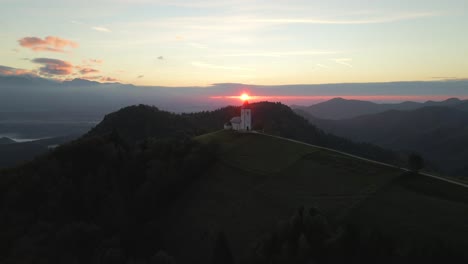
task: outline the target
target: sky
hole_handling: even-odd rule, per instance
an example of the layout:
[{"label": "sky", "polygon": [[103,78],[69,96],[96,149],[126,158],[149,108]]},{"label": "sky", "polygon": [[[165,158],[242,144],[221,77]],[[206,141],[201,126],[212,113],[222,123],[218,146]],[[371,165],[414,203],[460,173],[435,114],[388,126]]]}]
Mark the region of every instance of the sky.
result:
[{"label": "sky", "polygon": [[81,78],[103,82],[121,82],[144,86],[208,86],[215,83],[240,83],[272,85],[409,81],[419,80],[426,81],[468,78],[468,5],[466,0],[332,0],[323,1],[309,0],[135,0],[104,0],[84,1],[52,0],[33,1],[17,0],[0,0],[0,75],[14,75],[27,73],[60,80]]}]

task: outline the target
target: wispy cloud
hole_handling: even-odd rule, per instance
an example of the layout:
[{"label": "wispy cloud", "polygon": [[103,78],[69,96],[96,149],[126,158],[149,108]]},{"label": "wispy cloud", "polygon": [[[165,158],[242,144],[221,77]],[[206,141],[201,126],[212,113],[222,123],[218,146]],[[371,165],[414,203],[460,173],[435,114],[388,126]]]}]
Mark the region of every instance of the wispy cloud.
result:
[{"label": "wispy cloud", "polygon": [[94,75],[96,76],[81,76],[80,78],[82,79],[95,81],[108,82],[117,82],[118,80],[118,79],[110,77],[98,75]]},{"label": "wispy cloud", "polygon": [[101,81],[106,82],[117,82],[118,80],[118,79],[110,77],[104,77],[100,79]]},{"label": "wispy cloud", "polygon": [[160,60],[164,60],[164,57],[162,56],[160,56],[156,59]]},{"label": "wispy cloud", "polygon": [[331,55],[341,53],[338,51],[330,51],[310,50],[306,50],[302,51],[290,51],[268,52],[257,52],[235,53],[228,53],[216,55],[212,55],[212,57],[275,57],[296,56],[308,56],[327,55]]},{"label": "wispy cloud", "polygon": [[99,70],[91,68],[87,68],[77,67],[79,69],[79,73],[81,73],[83,75],[98,73],[100,72]]},{"label": "wispy cloud", "polygon": [[28,48],[34,51],[40,51],[61,52],[65,52],[67,47],[72,48],[77,48],[78,44],[70,40],[64,39],[58,37],[52,36],[48,36],[43,39],[36,37],[25,37],[18,40],[19,44],[23,47]]},{"label": "wispy cloud", "polygon": [[330,69],[330,67],[326,65],[322,64],[316,64],[317,67],[324,69]]},{"label": "wispy cloud", "polygon": [[334,59],[331,59],[338,64],[344,65],[348,67],[353,67],[351,63],[352,61],[352,59],[350,58],[338,58]]},{"label": "wispy cloud", "polygon": [[396,22],[400,21],[411,20],[421,18],[426,18],[438,16],[440,14],[433,12],[422,12],[418,13],[407,13],[386,15],[373,17],[369,18],[359,19],[329,19],[319,18],[315,19],[305,18],[261,18],[247,19],[244,21],[254,23],[281,24],[318,24],[341,25],[348,25],[371,24],[376,24]]},{"label": "wispy cloud", "polygon": [[88,62],[96,64],[102,64],[104,61],[100,59],[89,59]]},{"label": "wispy cloud", "polygon": [[235,66],[230,66],[216,65],[203,62],[198,62],[196,61],[191,63],[192,66],[200,68],[214,69],[225,70],[232,70],[237,71],[235,70],[242,71],[254,71],[254,69],[250,68],[239,67]]},{"label": "wispy cloud", "polygon": [[0,75],[7,76],[15,76],[19,75],[32,74],[32,72],[28,70],[15,68],[11,67],[5,66],[0,65]]},{"label": "wispy cloud", "polygon": [[44,58],[37,58],[32,60],[33,63],[41,64],[43,66],[39,68],[39,72],[43,75],[47,76],[54,75],[68,75],[72,73],[74,68],[72,64],[69,62],[64,61],[56,59]]},{"label": "wispy cloud", "polygon": [[179,30],[182,28],[189,30],[193,29],[198,30],[227,32],[237,32],[254,31],[258,29],[279,25],[309,24],[330,25],[357,25],[390,23],[420,19],[435,17],[441,15],[441,13],[435,12],[380,13],[378,12],[369,12],[356,18],[356,14],[348,15],[344,14],[339,17],[332,16],[326,17],[322,16],[312,15],[305,17],[300,17],[293,15],[285,15],[281,17],[270,16],[270,17],[239,15],[241,16],[204,16],[196,17],[192,16],[186,17],[172,17],[167,19],[163,19],[135,22],[130,26],[136,26],[142,28],[148,27],[153,28],[171,28]]},{"label": "wispy cloud", "polygon": [[103,32],[111,32],[111,30],[105,27],[99,26],[95,26],[90,29],[92,29],[96,31]]}]

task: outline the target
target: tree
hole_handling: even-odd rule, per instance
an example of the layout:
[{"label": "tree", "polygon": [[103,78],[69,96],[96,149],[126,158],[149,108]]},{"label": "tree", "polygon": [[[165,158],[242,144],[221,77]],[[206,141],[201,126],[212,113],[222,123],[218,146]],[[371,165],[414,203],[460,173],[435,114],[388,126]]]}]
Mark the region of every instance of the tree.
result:
[{"label": "tree", "polygon": [[408,164],[409,168],[412,172],[416,172],[416,173],[424,167],[424,161],[422,157],[419,154],[413,153],[409,156],[408,160]]},{"label": "tree", "polygon": [[232,264],[234,263],[233,256],[229,247],[228,242],[226,236],[223,232],[220,232],[217,237],[214,248],[212,260],[212,264]]},{"label": "tree", "polygon": [[166,252],[162,251],[159,251],[151,258],[150,263],[151,264],[174,264],[176,263],[173,257],[168,255]]}]

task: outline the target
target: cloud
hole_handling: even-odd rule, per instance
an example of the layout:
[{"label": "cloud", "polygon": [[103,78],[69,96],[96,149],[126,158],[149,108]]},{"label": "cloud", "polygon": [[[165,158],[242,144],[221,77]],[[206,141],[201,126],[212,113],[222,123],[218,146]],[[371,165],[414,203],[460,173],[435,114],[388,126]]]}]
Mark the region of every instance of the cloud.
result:
[{"label": "cloud", "polygon": [[99,75],[97,76],[83,76],[79,77],[82,79],[89,80],[99,80],[103,78],[104,77]]},{"label": "cloud", "polygon": [[274,57],[295,56],[308,56],[327,55],[331,55],[341,53],[338,51],[330,51],[310,50],[307,50],[303,51],[291,51],[269,52],[259,52],[237,53],[224,54],[216,55],[211,56],[213,57]]},{"label": "cloud", "polygon": [[90,28],[94,30],[96,31],[105,32],[111,32],[111,30],[105,27],[97,26]]},{"label": "cloud", "polygon": [[306,16],[288,15],[276,16],[235,15],[229,16],[214,15],[212,16],[188,16],[172,17],[164,19],[153,19],[129,23],[133,26],[142,28],[146,27],[153,28],[171,28],[175,30],[187,29],[190,30],[220,32],[224,33],[229,32],[245,32],[249,31],[254,32],[265,28],[286,25],[296,25],[300,24],[311,25],[355,25],[378,24],[394,23],[436,17],[444,14],[440,12],[428,11],[417,11],[413,12],[365,12],[357,17],[356,13],[346,13],[339,15],[335,13],[329,16],[308,15]]},{"label": "cloud", "polygon": [[89,61],[96,64],[101,64],[105,61],[98,59],[90,59]]},{"label": "cloud", "polygon": [[316,64],[317,67],[325,69],[330,69],[330,67],[326,65],[322,64]]},{"label": "cloud", "polygon": [[88,68],[76,67],[80,69],[79,72],[80,73],[83,75],[91,74],[95,73],[99,73],[100,71],[96,69],[90,68]]},{"label": "cloud", "polygon": [[81,62],[85,65],[97,64],[101,64],[105,61],[98,59],[86,59]]},{"label": "cloud", "polygon": [[28,48],[34,51],[40,51],[61,52],[65,52],[67,47],[72,48],[77,48],[78,44],[75,42],[57,37],[52,36],[48,36],[43,39],[36,37],[25,37],[19,40],[18,39],[19,45],[23,47]]},{"label": "cloud", "polygon": [[298,18],[265,18],[249,19],[245,19],[244,22],[260,23],[271,24],[318,24],[341,25],[348,25],[371,24],[378,24],[396,22],[400,21],[411,20],[421,18],[425,18],[438,16],[439,14],[432,12],[421,12],[417,13],[409,13],[395,14],[363,19],[345,19],[341,20],[333,19],[320,19]]},{"label": "cloud", "polygon": [[444,79],[442,80],[449,79],[458,79],[458,77],[453,77],[455,76],[447,77],[443,76],[437,77],[438,76],[434,77],[430,77],[433,79]]},{"label": "cloud", "polygon": [[350,58],[339,58],[335,59],[331,59],[334,61],[338,64],[344,65],[348,67],[354,67],[349,63],[353,60]]},{"label": "cloud", "polygon": [[164,60],[164,57],[162,56],[160,56],[156,59],[160,60]]},{"label": "cloud", "polygon": [[117,82],[118,80],[114,78],[110,77],[105,77],[101,78],[101,81],[108,82]]},{"label": "cloud", "polygon": [[39,72],[43,75],[49,76],[52,75],[68,75],[72,73],[74,68],[72,64],[68,62],[56,59],[44,58],[37,58],[32,60],[33,63],[41,64],[43,66],[39,68]]},{"label": "cloud", "polygon": [[118,80],[114,78],[100,75],[96,75],[92,76],[82,76],[79,78],[92,81],[111,82],[117,82]]},{"label": "cloud", "polygon": [[137,76],[138,79],[140,79],[144,77],[144,75],[141,75]]},{"label": "cloud", "polygon": [[0,75],[7,76],[15,76],[29,74],[33,74],[31,71],[23,69],[14,68],[6,66],[4,66],[0,65]]}]

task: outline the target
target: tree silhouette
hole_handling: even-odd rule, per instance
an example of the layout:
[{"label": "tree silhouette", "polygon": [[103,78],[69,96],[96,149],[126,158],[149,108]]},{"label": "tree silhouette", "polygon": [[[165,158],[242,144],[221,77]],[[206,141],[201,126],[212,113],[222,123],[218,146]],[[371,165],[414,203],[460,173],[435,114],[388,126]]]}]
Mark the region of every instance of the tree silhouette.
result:
[{"label": "tree silhouette", "polygon": [[212,260],[212,264],[232,264],[234,263],[233,256],[229,247],[228,242],[226,236],[223,232],[219,232],[215,243]]},{"label": "tree silhouette", "polygon": [[413,153],[409,155],[408,162],[409,169],[413,172],[419,172],[424,166],[424,161],[422,157],[419,154]]}]

